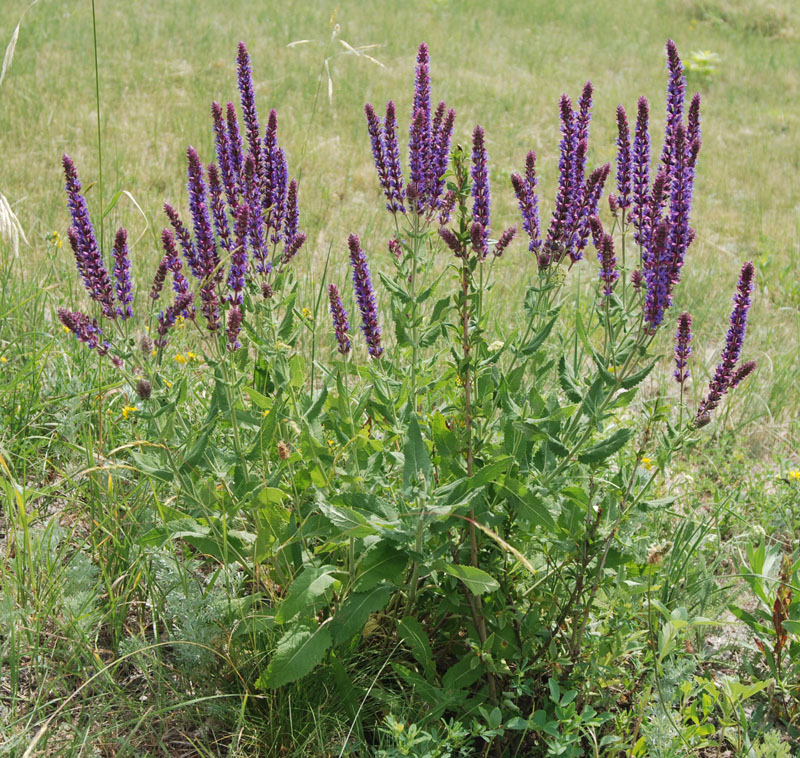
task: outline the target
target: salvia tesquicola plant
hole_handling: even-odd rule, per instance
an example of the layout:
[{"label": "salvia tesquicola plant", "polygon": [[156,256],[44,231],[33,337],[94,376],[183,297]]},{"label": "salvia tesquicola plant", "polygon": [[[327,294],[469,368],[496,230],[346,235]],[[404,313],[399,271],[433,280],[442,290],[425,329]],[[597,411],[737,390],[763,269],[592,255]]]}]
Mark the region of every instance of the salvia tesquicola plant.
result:
[{"label": "salvia tesquicola plant", "polygon": [[[756,364],[741,359],[754,284],[753,263],[743,266],[722,356],[698,408],[683,421],[697,348],[689,312],[669,321],[693,243],[691,205],[701,144],[699,96],[686,107],[683,68],[674,43],[668,42],[666,130],[661,152],[653,153],[647,99],[639,98],[633,129],[623,105],[616,110],[617,165],[589,166],[593,87],[587,82],[576,102],[564,94],[558,108],[561,130],[555,198],[548,215],[539,199],[537,156],[531,151],[505,191],[515,194],[528,249],[514,262],[516,227],[493,220],[489,131],[477,124],[457,140],[454,110],[442,102],[433,108],[428,47],[418,48],[411,113],[402,127],[392,100],[380,112],[366,104],[366,130],[392,232],[379,242],[353,233],[338,246],[353,287],[328,281],[308,306],[328,309],[328,358],[314,340],[304,355],[291,266],[306,237],[299,229],[297,187],[278,142],[275,110],[261,129],[247,51],[240,45],[238,60],[242,121],[233,103],[211,105],[217,159],[205,166],[194,148],[187,149],[188,215],[167,204],[162,257],[149,291],[151,321],[143,355],[126,331],[136,315],[126,232],[118,231],[108,265],[102,256],[73,163],[64,158],[71,223],[69,235],[79,272],[95,308],[91,314],[61,310],[61,323],[96,352],[144,372],[135,389],[142,403],[140,418],[158,449],[130,453],[134,466],[171,500],[160,539],[176,533],[216,563],[234,563],[253,577],[254,644],[265,646],[269,664],[258,676],[258,686],[278,687],[306,675],[334,649],[356,645],[370,617],[397,634],[408,652],[392,673],[426,702],[420,718],[481,711],[482,700],[501,710],[505,731],[486,738],[507,743],[549,739],[518,694],[521,680],[536,701],[541,681],[578,674],[588,652],[614,625],[613,613],[598,614],[599,606],[619,581],[642,577],[636,522],[673,502],[657,493],[657,476]],[[188,404],[188,384],[160,381],[160,358],[179,321],[200,338],[213,373],[203,372]],[[680,413],[677,425],[664,392],[638,393],[662,359],[655,347],[669,343]],[[519,308],[493,301],[492,274],[513,263],[522,294]],[[590,242],[596,252],[594,296],[564,285],[575,268],[585,266]],[[407,133],[407,164],[401,161],[401,133]]]}]

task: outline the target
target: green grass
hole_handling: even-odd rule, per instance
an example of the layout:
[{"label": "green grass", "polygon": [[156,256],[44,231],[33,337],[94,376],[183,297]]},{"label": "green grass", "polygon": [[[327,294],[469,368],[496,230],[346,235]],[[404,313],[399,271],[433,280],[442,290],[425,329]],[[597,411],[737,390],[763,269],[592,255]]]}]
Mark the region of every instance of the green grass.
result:
[{"label": "green grass", "polygon": [[[800,468],[797,383],[800,379],[800,220],[796,177],[800,168],[800,8],[791,0],[752,5],[744,0],[590,3],[447,1],[262,4],[189,1],[112,3],[97,2],[105,203],[120,189],[132,193],[147,221],[124,195],[105,220],[106,239],[120,223],[131,231],[140,308],[157,260],[163,201],[185,204],[185,147],[193,143],[207,160],[212,154],[208,108],[212,99],[235,99],[235,45],[243,38],[252,55],[260,113],[276,106],[292,172],[301,175],[301,214],[310,239],[299,260],[300,306],[311,307],[330,248],[332,279],[346,281],[345,238],[353,230],[382,251],[391,230],[378,193],[362,111],[363,102],[397,101],[401,124],[407,124],[414,51],[422,38],[430,44],[435,96],[457,108],[457,140],[466,145],[474,122],[483,123],[489,136],[496,224],[518,222],[508,179],[532,148],[539,154],[543,208],[549,212],[555,190],[558,136],[557,103],[562,90],[576,96],[587,77],[596,87],[590,164],[614,160],[614,107],[621,101],[632,115],[638,95],[649,96],[658,144],[665,83],[663,43],[673,37],[686,61],[696,49],[719,53],[718,75],[688,82],[704,96],[702,151],[692,219],[697,234],[676,306],[692,311],[697,327],[693,389],[696,404],[725,334],[730,300],[741,261],[753,258],[759,275],[745,354],[760,361],[758,374],[738,391],[735,406],[716,442],[693,450],[678,462],[663,489],[682,493],[681,512],[707,515],[724,550],[723,576],[735,581],[734,561],[742,541],[765,532],[790,545],[798,539],[797,487],[783,480],[788,470]],[[128,399],[117,386],[99,387],[92,357],[65,339],[53,316],[56,305],[80,301],[70,252],[49,239],[68,228],[59,160],[64,151],[75,157],[86,185],[98,179],[91,3],[41,0],[24,17],[13,64],[0,90],[0,191],[11,201],[30,242],[16,257],[0,241],[0,451],[4,462],[0,506],[0,755],[21,756],[38,729],[52,717],[44,745],[48,755],[173,755],[339,755],[359,703],[342,705],[334,676],[291,689],[293,702],[241,687],[236,672],[258,662],[218,658],[220,636],[238,612],[227,605],[236,576],[208,583],[186,553],[145,554],[135,537],[151,527],[153,492],[124,469],[112,478],[93,469],[136,428],[120,414]],[[535,265],[518,243],[499,262],[495,303],[514,296]],[[402,707],[402,694],[377,687],[365,713],[375,721]],[[5,0],[0,6],[0,45],[4,46],[27,2]],[[353,45],[372,45],[382,67],[330,43],[334,8],[341,38]],[[355,661],[363,690],[378,676],[382,661]],[[671,523],[654,525],[641,542],[671,539]],[[335,53],[330,62],[333,98],[321,73],[324,58]],[[88,192],[92,213],[100,217],[99,184]],[[186,644],[158,647],[167,628]],[[588,259],[580,276],[594,277],[595,262]],[[125,659],[112,662],[108,650],[119,646]]]}]

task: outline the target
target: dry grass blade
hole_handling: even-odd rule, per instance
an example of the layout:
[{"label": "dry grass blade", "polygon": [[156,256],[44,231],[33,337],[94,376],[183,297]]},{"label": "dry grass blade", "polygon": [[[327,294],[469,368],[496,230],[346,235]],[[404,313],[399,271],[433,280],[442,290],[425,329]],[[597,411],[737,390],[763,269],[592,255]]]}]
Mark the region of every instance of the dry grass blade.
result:
[{"label": "dry grass blade", "polygon": [[4,195],[0,192],[0,238],[4,239],[12,248],[16,257],[19,253],[19,243],[21,239],[27,245],[28,241],[21,225],[9,202]]},{"label": "dry grass blade", "polygon": [[25,14],[38,0],[33,0],[23,12],[15,28],[10,41],[7,46],[0,71],[0,84],[1,86],[12,62],[19,36],[20,27]]}]

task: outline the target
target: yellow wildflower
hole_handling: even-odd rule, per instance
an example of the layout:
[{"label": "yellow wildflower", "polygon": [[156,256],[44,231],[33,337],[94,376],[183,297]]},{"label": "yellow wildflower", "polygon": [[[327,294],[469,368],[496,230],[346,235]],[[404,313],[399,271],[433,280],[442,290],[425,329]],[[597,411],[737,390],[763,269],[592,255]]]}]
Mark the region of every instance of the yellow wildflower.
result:
[{"label": "yellow wildflower", "polygon": [[652,471],[654,467],[653,460],[648,457],[642,457],[641,461],[644,466],[648,471]]},{"label": "yellow wildflower", "polygon": [[8,359],[4,356],[3,356],[1,357],[0,358],[0,362],[5,363],[6,363]]},{"label": "yellow wildflower", "polygon": [[177,363],[181,364],[185,364],[187,361],[186,357],[182,354],[175,354],[174,359]]},{"label": "yellow wildflower", "polygon": [[133,413],[138,411],[137,406],[123,406],[122,411],[123,419],[128,420]]},{"label": "yellow wildflower", "polygon": [[303,307],[301,311],[302,315],[305,319],[310,319],[310,318],[312,314],[310,310],[306,307]]},{"label": "yellow wildflower", "polygon": [[788,472],[788,479],[791,481],[800,481],[800,470],[796,469]]},{"label": "yellow wildflower", "polygon": [[65,333],[69,333],[70,331],[70,330],[66,325],[62,324],[62,329]]}]

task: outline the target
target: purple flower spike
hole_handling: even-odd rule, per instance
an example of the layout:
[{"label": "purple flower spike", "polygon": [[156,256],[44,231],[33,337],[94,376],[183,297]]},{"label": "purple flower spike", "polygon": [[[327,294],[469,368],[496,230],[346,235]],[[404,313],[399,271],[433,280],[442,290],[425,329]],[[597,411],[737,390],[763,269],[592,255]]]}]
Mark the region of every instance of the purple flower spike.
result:
[{"label": "purple flower spike", "polygon": [[227,316],[227,329],[226,331],[228,339],[227,349],[232,352],[241,348],[241,343],[238,337],[240,333],[243,318],[241,308],[239,304],[234,304],[230,309]]},{"label": "purple flower spike", "polygon": [[348,239],[351,266],[353,270],[353,281],[355,294],[362,321],[362,331],[368,346],[369,354],[375,359],[380,358],[384,351],[381,345],[381,332],[378,321],[375,296],[366,257],[361,248],[359,239],[355,234],[351,234]]},{"label": "purple flower spike", "polygon": [[[584,141],[588,144],[589,132],[589,127],[591,120],[591,111],[593,96],[593,86],[591,81],[587,81],[583,88],[581,96],[579,99],[579,108],[575,122],[575,141],[578,146]],[[576,188],[580,186],[585,172],[585,153],[576,160],[574,168],[575,175],[573,180]]]},{"label": "purple flower spike", "polygon": [[662,152],[661,161],[670,176],[671,175],[674,158],[674,145],[676,133],[679,124],[682,124],[685,92],[685,78],[683,74],[683,65],[678,54],[676,44],[670,39],[666,43],[667,57],[667,68],[669,75],[669,80],[667,92],[667,104],[664,146]]},{"label": "purple flower spike", "polygon": [[188,187],[189,203],[197,249],[198,261],[198,266],[203,278],[208,278],[214,275],[219,262],[218,254],[207,206],[206,188],[203,176],[203,168],[196,150],[190,145],[187,149],[188,169]]},{"label": "purple flower spike", "polygon": [[256,178],[261,176],[261,151],[260,128],[256,107],[250,59],[244,42],[240,42],[238,48],[237,64],[238,74],[238,83],[249,150],[253,155],[256,167]]},{"label": "purple flower spike", "polygon": [[700,113],[701,97],[699,93],[695,93],[692,98],[689,109],[687,123],[687,141],[690,145],[701,138],[701,117]]},{"label": "purple flower spike", "polygon": [[692,338],[691,328],[692,322],[689,312],[683,312],[678,319],[678,327],[676,333],[674,344],[674,353],[676,369],[674,373],[675,380],[683,387],[690,375],[688,364],[688,359],[692,352],[691,344]]},{"label": "purple flower spike", "polygon": [[[182,272],[182,265],[172,233],[167,229],[163,229],[161,238],[165,256],[162,262],[166,269],[172,272],[173,290],[177,298],[190,291],[189,284]],[[194,318],[194,307],[192,306],[180,314],[187,318]],[[160,266],[156,276],[158,277],[161,269]]]},{"label": "purple flower spike", "polygon": [[248,258],[246,245],[248,224],[249,206],[244,202],[237,209],[234,227],[234,233],[235,237],[227,283],[230,291],[229,300],[235,304],[241,305],[243,301],[243,292],[246,282]]},{"label": "purple flower spike", "polygon": [[587,243],[590,231],[590,220],[592,216],[596,215],[601,195],[606,181],[610,173],[610,164],[604,164],[593,171],[586,182],[581,203],[573,212],[573,223],[576,227],[566,248],[571,260],[574,263],[582,258],[582,252]]},{"label": "purple flower spike", "polygon": [[272,162],[273,203],[269,218],[269,224],[273,230],[271,240],[273,244],[278,244],[281,238],[281,230],[285,219],[287,203],[288,170],[284,150],[279,148],[273,153]]},{"label": "purple flower spike", "polygon": [[339,350],[342,355],[348,354],[351,349],[351,342],[348,335],[350,327],[348,321],[348,315],[343,306],[337,286],[334,284],[329,284],[328,290],[331,314]]},{"label": "purple flower spike", "polygon": [[512,226],[505,230],[495,245],[493,253],[495,257],[501,257],[504,251],[513,240],[517,232],[517,226]]},{"label": "purple flower spike", "polygon": [[617,109],[617,125],[618,129],[617,146],[618,150],[617,157],[617,187],[618,193],[617,202],[618,208],[628,208],[631,202],[631,155],[630,134],[627,116],[623,106],[619,105]]},{"label": "purple flower spike", "polygon": [[[454,109],[450,109],[445,115],[440,127],[433,134],[433,143],[431,160],[433,180],[431,192],[432,196],[431,201],[434,207],[438,207],[445,187],[445,175],[449,164],[450,146],[456,114]],[[446,107],[444,101],[438,106],[442,110]]]},{"label": "purple flower spike", "polygon": [[270,109],[264,140],[262,175],[261,181],[262,205],[265,215],[272,209],[276,202],[275,169],[276,154],[279,148],[277,132],[278,126],[276,109]]},{"label": "purple flower spike", "polygon": [[633,206],[632,219],[636,232],[635,240],[642,245],[641,232],[644,223],[648,201],[649,187],[650,156],[649,117],[649,106],[646,98],[641,97],[638,102],[637,117],[633,145]]},{"label": "purple flower spike", "polygon": [[404,194],[403,181],[397,135],[397,128],[395,106],[394,101],[388,101],[386,108],[386,115],[384,121],[384,127],[383,140],[387,173],[387,179],[389,191],[387,195],[389,211],[398,212],[406,213],[403,202]]},{"label": "purple flower spike", "polygon": [[154,301],[160,299],[161,294],[169,266],[169,254],[167,254],[160,262],[158,267],[157,267],[149,297]]},{"label": "purple flower spike", "polygon": [[194,297],[193,293],[189,292],[176,297],[174,303],[158,315],[158,322],[157,332],[158,336],[154,341],[155,346],[161,349],[166,346],[167,342],[166,337],[171,328],[175,325],[178,315],[191,309]]},{"label": "purple flower spike", "polygon": [[256,173],[256,166],[255,159],[252,153],[248,152],[244,166],[245,199],[249,208],[248,220],[249,230],[249,239],[258,272],[265,274],[269,272],[270,265],[266,258],[266,245],[263,214]]},{"label": "purple flower spike", "polygon": [[445,194],[441,201],[438,221],[440,225],[445,225],[449,222],[451,214],[456,202],[457,196],[455,192],[449,189]]},{"label": "purple flower spike", "polygon": [[731,379],[730,388],[733,389],[756,369],[757,365],[756,361],[751,360],[742,364],[735,372]]},{"label": "purple flower spike", "polygon": [[470,231],[470,239],[473,247],[480,259],[483,259],[487,253],[483,250],[487,250],[486,245],[487,234],[482,224],[476,221],[471,224]]},{"label": "purple flower spike", "polygon": [[556,253],[556,260],[560,260],[563,254],[558,249],[563,243],[563,237],[570,226],[572,220],[571,216],[575,200],[574,171],[575,155],[577,148],[574,119],[571,99],[565,93],[560,99],[560,113],[562,138],[560,144],[559,179],[555,205],[545,244],[548,250],[548,261],[551,253]]},{"label": "purple flower spike", "polygon": [[[748,312],[751,304],[755,270],[752,262],[746,262],[742,268],[733,301],[734,305],[730,320],[730,325],[720,362],[709,385],[708,395],[700,403],[694,423],[696,427],[704,426],[710,419],[710,414],[718,405],[724,395],[731,386],[736,375],[734,371],[741,354],[746,332]],[[739,377],[737,383],[747,375],[750,371]],[[745,369],[742,365],[740,372]]]},{"label": "purple flower spike", "polygon": [[59,308],[57,314],[60,321],[77,339],[85,344],[91,349],[96,349],[99,355],[106,355],[110,348],[109,342],[101,341],[102,332],[96,320],[83,313],[69,310],[65,308]]},{"label": "purple flower spike", "polygon": [[679,281],[687,250],[691,242],[689,222],[692,198],[692,185],[693,173],[688,165],[689,159],[687,153],[686,134],[684,126],[681,122],[676,129],[674,143],[672,181],[670,195],[668,253],[670,260],[670,292]]},{"label": "purple flower spike", "polygon": [[284,266],[291,262],[291,261],[299,251],[307,239],[306,233],[301,231],[295,235],[291,243],[284,248],[284,250],[281,261]]},{"label": "purple flower spike", "polygon": [[598,258],[601,264],[600,279],[605,284],[603,292],[606,297],[612,294],[614,285],[619,277],[619,273],[616,268],[617,260],[614,254],[614,246],[613,239],[610,234],[604,233],[600,241],[600,247],[598,251]]},{"label": "purple flower spike", "polygon": [[589,226],[593,244],[598,251],[600,250],[603,237],[605,234],[601,220],[597,215],[592,215],[589,220]]},{"label": "purple flower spike", "polygon": [[242,183],[243,159],[242,142],[235,107],[232,102],[228,102],[226,106],[227,137],[230,154],[230,160],[231,168],[237,180],[238,190],[239,195],[243,195]]},{"label": "purple flower spike", "polygon": [[123,227],[116,232],[113,249],[114,263],[113,274],[116,281],[116,290],[117,298],[120,304],[117,308],[117,312],[124,320],[133,316],[132,305],[133,299],[131,277],[131,270],[127,240],[127,232]]},{"label": "purple flower spike", "polygon": [[392,187],[390,183],[389,174],[387,166],[383,127],[380,120],[371,104],[367,103],[364,107],[371,144],[372,151],[380,184],[387,198],[387,208],[390,212],[394,210],[392,202]]},{"label": "purple flower spike", "polygon": [[429,54],[427,45],[423,41],[418,48],[415,76],[415,89],[412,112],[412,118],[410,134],[411,170],[411,181],[417,184],[423,205],[429,198],[430,184],[430,166],[432,142],[431,137],[431,91],[429,65]]},{"label": "purple flower spike", "polygon": [[522,220],[523,228],[530,238],[529,251],[537,254],[541,246],[541,242],[538,207],[538,199],[536,193],[537,180],[535,168],[536,156],[535,152],[531,151],[526,155],[526,167],[524,179],[520,174],[512,174],[511,179],[513,188],[517,198]]},{"label": "purple flower spike", "polygon": [[[218,167],[212,162],[208,167],[208,171],[210,202],[214,225],[221,247],[224,251],[229,252],[231,243],[230,236],[230,231],[223,198],[223,190],[222,183]],[[235,209],[235,205],[231,208]]]},{"label": "purple flower spike", "polygon": [[194,243],[188,230],[183,223],[176,209],[168,203],[164,203],[164,210],[179,241],[184,255],[192,273],[197,279],[202,279],[203,275],[197,255],[197,251]]},{"label": "purple flower spike", "polygon": [[231,159],[231,147],[225,125],[222,109],[219,103],[214,100],[211,107],[211,111],[214,127],[216,155],[228,204],[233,212],[238,204],[237,188],[238,178]]},{"label": "purple flower spike", "polygon": [[485,144],[485,136],[483,128],[478,124],[473,132],[472,169],[471,168],[473,207],[473,220],[481,225],[483,234],[483,245],[477,248],[483,258],[488,254],[488,245],[491,203],[488,168],[488,157]]},{"label": "purple flower spike", "polygon": [[669,228],[666,221],[660,221],[653,233],[650,250],[648,254],[647,266],[644,270],[644,276],[646,283],[645,312],[645,318],[649,331],[654,332],[663,320],[665,310],[669,307],[670,277],[670,261],[667,248],[667,241]]},{"label": "purple flower spike", "polygon": [[668,176],[662,165],[659,169],[654,180],[652,190],[649,196],[647,206],[643,218],[639,241],[642,246],[642,263],[645,271],[652,257],[653,238],[654,232],[661,220],[667,196]]},{"label": "purple flower spike", "polygon": [[410,129],[409,150],[410,178],[410,184],[415,187],[416,202],[412,202],[412,209],[420,213],[425,203],[426,197],[426,186],[428,175],[428,145],[426,141],[426,113],[420,109],[415,112]]},{"label": "purple flower spike", "polygon": [[66,181],[66,189],[72,224],[68,237],[74,253],[78,271],[91,298],[100,304],[104,316],[113,318],[117,316],[112,284],[102,257],[91,221],[85,199],[81,192],[81,184],[74,163],[68,155],[64,154],[62,160]]},{"label": "purple flower spike", "polygon": [[465,252],[463,247],[456,235],[449,228],[442,226],[444,227],[439,228],[438,232],[441,238],[457,257],[464,257]]},{"label": "purple flower spike", "polygon": [[296,179],[292,179],[290,183],[287,195],[283,237],[285,241],[285,250],[291,246],[298,233],[299,218],[298,195],[298,187]]}]

